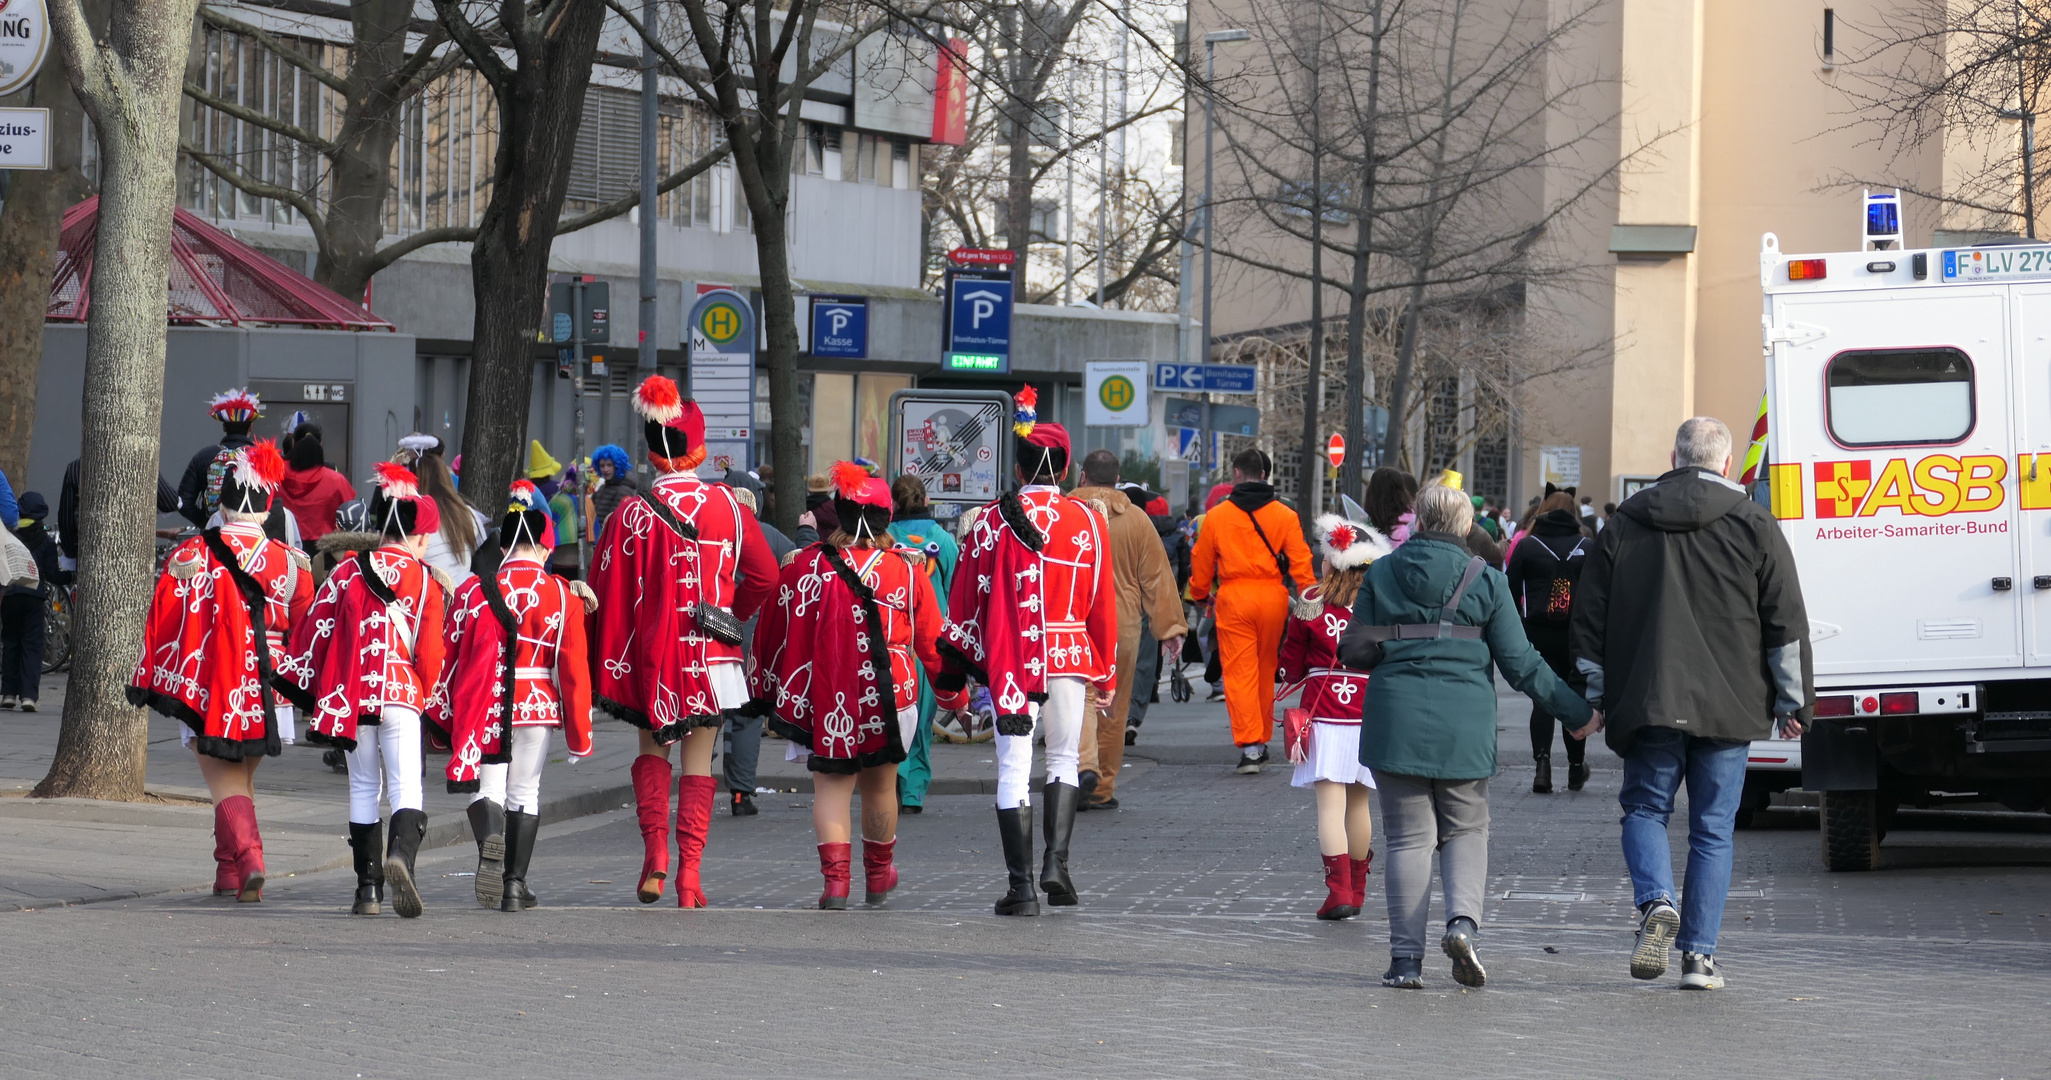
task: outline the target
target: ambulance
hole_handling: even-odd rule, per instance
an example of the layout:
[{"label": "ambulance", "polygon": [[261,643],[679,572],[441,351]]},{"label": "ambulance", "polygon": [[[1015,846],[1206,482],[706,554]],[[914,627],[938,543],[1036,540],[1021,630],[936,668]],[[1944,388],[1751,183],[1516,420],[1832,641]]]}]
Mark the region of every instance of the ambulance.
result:
[{"label": "ambulance", "polygon": [[1754,492],[1780,522],[1794,553],[1812,629],[1816,715],[1798,744],[1768,740],[1752,745],[1746,813],[1763,804],[1766,791],[1795,783],[1819,794],[1823,855],[1831,871],[1877,869],[1881,842],[1897,809],[1991,802],[2022,812],[2044,811],[2051,796],[2051,243],[2005,242],[1965,248],[1899,250],[1899,197],[1867,197],[1867,251],[1790,255],[1767,233],[1760,252],[1767,401]]}]

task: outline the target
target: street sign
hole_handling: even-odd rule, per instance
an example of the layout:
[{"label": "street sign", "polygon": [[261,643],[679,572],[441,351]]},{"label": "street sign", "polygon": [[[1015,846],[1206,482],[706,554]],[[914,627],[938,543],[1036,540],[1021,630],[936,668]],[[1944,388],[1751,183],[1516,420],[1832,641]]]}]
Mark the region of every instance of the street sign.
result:
[{"label": "street sign", "polygon": [[1153,384],[1155,389],[1236,394],[1253,394],[1257,392],[1257,367],[1253,365],[1221,364],[1183,364],[1163,362],[1154,364]]},{"label": "street sign", "polygon": [[703,468],[712,475],[729,468],[747,469],[752,463],[756,347],[755,316],[748,299],[735,290],[723,288],[706,291],[696,298],[689,319],[689,393],[705,415],[707,459]]},{"label": "street sign", "polygon": [[581,310],[583,318],[582,344],[609,344],[609,283],[596,281],[589,275],[584,275],[576,280],[550,283],[550,300],[553,336],[556,343],[574,340],[578,332],[574,325],[565,328],[564,320],[574,320],[574,314]]},{"label": "street sign", "polygon": [[948,370],[1003,372],[1009,370],[1013,297],[1013,283],[1009,276],[997,272],[951,271],[947,281],[947,330],[944,367]]},{"label": "street sign", "polygon": [[1332,468],[1339,468],[1344,462],[1346,450],[1345,441],[1342,434],[1334,433],[1329,437],[1326,448],[1326,455]]},{"label": "street sign", "polygon": [[1249,437],[1257,435],[1260,429],[1260,412],[1257,408],[1245,406],[1213,405],[1211,409],[1211,427],[1214,432]]},{"label": "street sign", "polygon": [[867,298],[814,296],[811,301],[812,313],[811,356],[865,359],[867,350]]},{"label": "street sign", "polygon": [[1000,391],[905,390],[893,393],[890,406],[893,434],[890,452],[890,475],[911,474],[923,479],[931,502],[979,505],[997,499],[1010,472],[1012,398]]},{"label": "street sign", "polygon": [[[0,97],[11,95],[24,88],[36,77],[47,56],[49,44],[49,19],[44,0],[0,0]],[[9,164],[0,160],[0,167],[14,168],[47,167]],[[48,131],[47,110],[38,110],[44,113],[43,130]]]},{"label": "street sign", "polygon": [[552,337],[554,342],[561,343],[570,341],[574,335],[573,330],[573,318],[569,311],[556,311],[552,317]]},{"label": "street sign", "polygon": [[0,108],[0,169],[45,170],[51,168],[50,135],[50,110],[46,108]]},{"label": "street sign", "polygon": [[1006,250],[958,247],[948,252],[948,260],[955,265],[971,267],[1010,267],[1016,262],[1017,252]]},{"label": "street sign", "polygon": [[1145,426],[1151,420],[1146,381],[1148,361],[1108,361],[1085,361],[1085,426]]}]

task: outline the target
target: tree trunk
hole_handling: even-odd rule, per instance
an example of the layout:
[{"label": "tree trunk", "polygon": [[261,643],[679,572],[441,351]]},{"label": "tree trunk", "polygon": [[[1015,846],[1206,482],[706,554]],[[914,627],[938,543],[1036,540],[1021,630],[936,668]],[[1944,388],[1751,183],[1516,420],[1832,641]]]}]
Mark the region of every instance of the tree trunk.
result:
[{"label": "tree trunk", "polygon": [[140,652],[150,598],[172,216],[175,202],[178,114],[197,0],[133,0],[115,7],[105,34],[95,41],[76,0],[52,3],[52,21],[76,90],[100,132],[102,182],[83,402],[79,577],[73,631],[75,656],[55,759],[35,796],[140,799],[145,775],[146,725],[142,711],[128,704],[125,690]]},{"label": "tree trunk", "polygon": [[1369,68],[1365,107],[1359,120],[1364,135],[1361,156],[1361,175],[1356,212],[1356,239],[1348,301],[1348,337],[1346,367],[1345,429],[1346,451],[1339,477],[1340,491],[1364,500],[1364,461],[1369,449],[1365,425],[1368,373],[1365,357],[1365,338],[1368,327],[1367,303],[1376,196],[1381,45],[1384,32],[1381,0],[1374,0],[1369,9]]},{"label": "tree trunk", "polygon": [[1408,398],[1413,376],[1414,362],[1424,288],[1420,269],[1419,279],[1413,282],[1407,298],[1396,366],[1390,389],[1389,428],[1383,442],[1381,458],[1382,464],[1399,468],[1406,466],[1401,454],[1407,428]]},{"label": "tree trunk", "polygon": [[521,470],[532,391],[535,341],[547,307],[547,263],[564,198],[584,97],[605,12],[602,0],[572,0],[552,23],[536,32],[539,43],[531,62],[512,73],[512,84],[498,89],[502,133],[491,199],[481,219],[472,257],[475,317],[463,452],[467,488],[485,499],[509,486]]},{"label": "tree trunk", "polygon": [[[769,378],[772,416],[796,417],[798,333],[789,265],[786,226],[782,205],[777,205],[770,216],[756,216],[756,237],[767,349],[765,359]],[[805,490],[800,424],[778,423],[771,425],[771,452],[776,488],[776,526],[788,535],[797,528],[797,518],[804,508]],[[788,165],[770,174],[785,178],[780,187],[784,197],[778,203],[788,202]]]},{"label": "tree trunk", "polygon": [[327,213],[329,244],[314,273],[315,280],[352,300],[361,302],[369,283],[371,262],[383,237],[383,206],[389,187],[391,153],[396,142],[398,101],[385,92],[393,74],[405,61],[406,34],[413,12],[413,0],[357,0],[352,4],[353,48],[348,78],[354,98],[338,132],[332,162],[333,190]]},{"label": "tree trunk", "polygon": [[20,490],[24,482],[33,432],[44,323],[63,211],[91,193],[80,167],[84,113],[60,64],[47,64],[30,91],[9,104],[49,108],[52,170],[14,170],[0,215],[0,470]]}]

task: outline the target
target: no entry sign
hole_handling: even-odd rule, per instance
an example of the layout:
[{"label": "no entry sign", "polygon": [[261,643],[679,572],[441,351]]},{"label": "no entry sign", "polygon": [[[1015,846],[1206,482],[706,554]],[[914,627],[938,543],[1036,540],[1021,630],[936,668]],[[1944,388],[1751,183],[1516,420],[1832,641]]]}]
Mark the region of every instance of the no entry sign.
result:
[{"label": "no entry sign", "polygon": [[1326,448],[1326,454],[1331,467],[1336,468],[1340,467],[1344,461],[1346,448],[1345,440],[1341,434],[1334,433],[1329,437]]}]

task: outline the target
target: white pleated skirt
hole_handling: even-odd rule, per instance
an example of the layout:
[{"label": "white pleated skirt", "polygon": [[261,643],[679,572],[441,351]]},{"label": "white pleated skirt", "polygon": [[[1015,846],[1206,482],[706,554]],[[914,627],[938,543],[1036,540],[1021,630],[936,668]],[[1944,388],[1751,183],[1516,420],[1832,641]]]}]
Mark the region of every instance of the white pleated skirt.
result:
[{"label": "white pleated skirt", "polygon": [[1361,728],[1359,724],[1335,724],[1314,720],[1305,761],[1295,766],[1291,785],[1298,787],[1307,787],[1318,781],[1364,784],[1372,789],[1376,785],[1370,770],[1359,761],[1359,744]]}]

